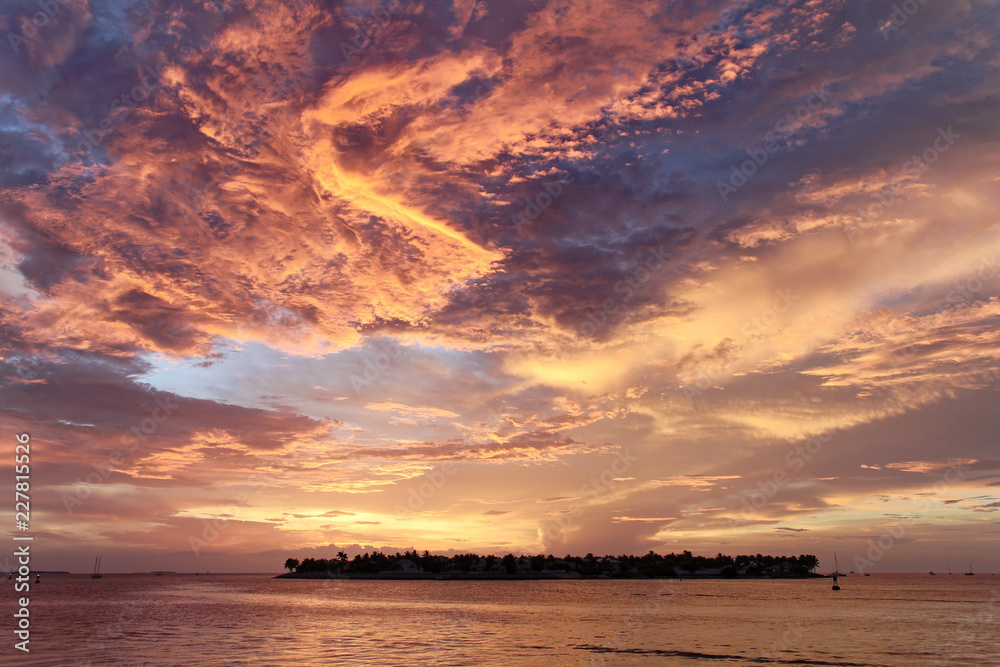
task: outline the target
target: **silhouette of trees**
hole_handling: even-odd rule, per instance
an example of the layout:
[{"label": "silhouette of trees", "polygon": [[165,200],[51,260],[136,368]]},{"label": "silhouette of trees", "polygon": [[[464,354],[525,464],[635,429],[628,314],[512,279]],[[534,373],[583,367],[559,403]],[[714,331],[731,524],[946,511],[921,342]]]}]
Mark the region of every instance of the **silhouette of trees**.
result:
[{"label": "silhouette of trees", "polygon": [[719,553],[714,557],[696,556],[690,551],[660,555],[651,550],[643,556],[627,555],[595,557],[591,552],[584,557],[568,555],[558,560],[553,554],[527,556],[530,572],[518,572],[518,557],[511,553],[501,557],[490,554],[483,556],[472,553],[447,556],[435,555],[426,550],[422,552],[413,549],[389,555],[376,550],[371,553],[358,554],[350,560],[345,552],[339,551],[335,558],[286,559],[284,568],[299,574],[316,573],[375,574],[402,570],[399,560],[409,559],[425,573],[448,575],[475,573],[497,576],[525,576],[547,572],[563,572],[581,576],[634,577],[718,576],[726,578],[747,577],[793,577],[816,576],[813,572],[820,564],[815,555],[775,556],[759,554],[730,556]]},{"label": "silhouette of trees", "polygon": [[516,574],[516,560],[513,554],[509,553],[503,557],[501,562],[507,574]]}]

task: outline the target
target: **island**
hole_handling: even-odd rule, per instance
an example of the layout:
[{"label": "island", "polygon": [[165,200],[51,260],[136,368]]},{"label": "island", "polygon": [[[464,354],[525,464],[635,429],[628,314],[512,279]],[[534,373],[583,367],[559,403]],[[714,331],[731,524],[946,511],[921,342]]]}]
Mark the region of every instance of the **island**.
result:
[{"label": "island", "polygon": [[814,572],[820,563],[815,555],[786,556],[754,555],[727,556],[720,553],[714,558],[693,555],[690,551],[660,555],[651,550],[643,556],[625,555],[596,557],[589,552],[586,556],[520,555],[509,554],[499,557],[494,555],[462,554],[447,556],[412,550],[404,553],[386,554],[376,550],[370,554],[366,552],[351,559],[341,550],[334,558],[288,558],[283,565],[289,571],[274,578],[314,579],[319,578],[374,579],[562,579],[589,578],[799,578],[824,576]]}]

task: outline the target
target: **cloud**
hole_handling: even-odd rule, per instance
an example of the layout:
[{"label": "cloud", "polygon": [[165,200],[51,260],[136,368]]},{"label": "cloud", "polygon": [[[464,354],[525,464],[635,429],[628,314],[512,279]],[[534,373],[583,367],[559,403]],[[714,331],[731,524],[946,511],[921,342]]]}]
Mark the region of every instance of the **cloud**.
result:
[{"label": "cloud", "polygon": [[451,418],[460,416],[452,411],[439,408],[427,407],[414,407],[403,405],[396,403],[378,402],[366,404],[365,409],[383,412],[389,412],[412,416],[419,419]]},{"label": "cloud", "polygon": [[[973,537],[992,505],[1000,291],[997,178],[997,9],[990,2],[931,3],[885,40],[885,7],[842,2],[704,4],[595,2],[393,4],[376,26],[371,3],[176,4],[171,11],[137,0],[122,4],[66,1],[37,35],[0,55],[0,394],[4,427],[31,432],[53,457],[41,510],[69,554],[91,531],[128,549],[179,547],[217,515],[232,525],[212,548],[228,554],[260,545],[396,544],[426,538],[432,547],[611,550],[787,545],[788,532],[818,552],[837,531],[867,539],[886,513],[910,517],[912,498],[935,499],[923,539],[958,525]],[[550,515],[587,500],[560,542],[538,537]],[[0,28],[19,36],[38,8],[21,0],[4,9]],[[736,531],[726,522],[769,483],[779,489]],[[617,452],[641,461],[625,473],[608,468]],[[957,461],[963,476],[940,493],[933,489]],[[68,517],[62,497],[90,490]],[[413,491],[424,504],[400,515]]]}]

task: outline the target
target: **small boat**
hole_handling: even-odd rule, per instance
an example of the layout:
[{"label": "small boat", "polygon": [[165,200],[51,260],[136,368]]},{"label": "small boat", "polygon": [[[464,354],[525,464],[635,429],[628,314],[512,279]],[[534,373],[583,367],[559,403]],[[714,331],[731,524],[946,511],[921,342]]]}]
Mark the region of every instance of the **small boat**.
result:
[{"label": "small boat", "polygon": [[936,572],[930,571],[929,574],[931,576],[936,576],[935,573]]},{"label": "small boat", "polygon": [[835,553],[835,568],[834,572],[830,575],[833,579],[832,590],[837,591],[841,590],[841,589],[838,583],[838,576],[846,576],[839,572],[839,561],[838,563],[836,552]]},{"label": "small boat", "polygon": [[100,579],[102,575],[100,573],[100,566],[101,558],[99,555],[95,560],[94,570],[91,576],[92,579]]},{"label": "small boat", "polygon": [[835,571],[830,574],[830,576],[835,577],[845,577],[848,575],[843,573],[839,572],[839,561],[838,563],[836,552],[835,553]]},{"label": "small boat", "polygon": [[36,578],[35,583],[40,583],[40,574],[36,574]]},{"label": "small boat", "polygon": [[865,577],[869,577],[871,576],[870,573],[865,573],[864,575]]},{"label": "small boat", "polygon": [[155,576],[163,576],[162,572],[159,571],[155,573]]},{"label": "small boat", "polygon": [[974,574],[972,570],[971,563],[970,564],[969,571],[965,573],[965,576],[974,576]]}]

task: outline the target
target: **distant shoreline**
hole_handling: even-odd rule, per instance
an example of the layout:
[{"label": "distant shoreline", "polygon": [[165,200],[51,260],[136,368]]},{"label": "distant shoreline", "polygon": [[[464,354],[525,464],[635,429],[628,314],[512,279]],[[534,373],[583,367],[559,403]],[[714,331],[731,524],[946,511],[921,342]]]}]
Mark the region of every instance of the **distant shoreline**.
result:
[{"label": "distant shoreline", "polygon": [[413,573],[393,572],[371,573],[340,573],[307,572],[303,573],[287,573],[275,576],[274,579],[329,579],[346,580],[350,579],[369,580],[471,580],[475,581],[514,580],[616,580],[677,579],[681,580],[736,579],[740,580],[805,579],[828,578],[827,574],[810,574],[799,576],[755,576],[741,575],[734,577],[727,577],[719,575],[648,576],[613,576],[601,575],[587,576],[576,573],[527,573],[513,574],[487,573],[429,573],[425,572]]},{"label": "distant shoreline", "polygon": [[[635,574],[606,576],[579,575],[575,573],[560,574],[541,573],[506,575],[491,573],[484,574],[472,573],[448,574],[387,572],[375,574],[352,574],[320,573],[290,574],[258,571],[254,572],[244,571],[231,572],[221,571],[211,573],[199,572],[163,571],[163,577],[183,576],[258,576],[274,579],[282,578],[305,579],[427,579],[514,580],[576,579],[585,580],[626,580],[633,581],[649,579],[715,580],[728,578],[717,575],[708,575],[656,576],[649,577]],[[830,575],[822,574],[810,574],[805,576],[791,576],[783,577],[740,575],[735,579],[746,580],[756,580],[773,579],[781,580],[798,579],[831,579]],[[870,574],[873,576],[894,576],[927,577],[929,573],[921,571],[884,571]],[[54,571],[32,571],[30,575],[91,576],[90,572]],[[154,572],[102,572],[102,577],[156,576]],[[852,575],[839,575],[843,578],[862,578],[864,574],[856,573]],[[982,572],[975,576],[996,576],[996,572]],[[942,577],[948,579],[947,572]],[[962,573],[955,573],[958,577]]]}]

